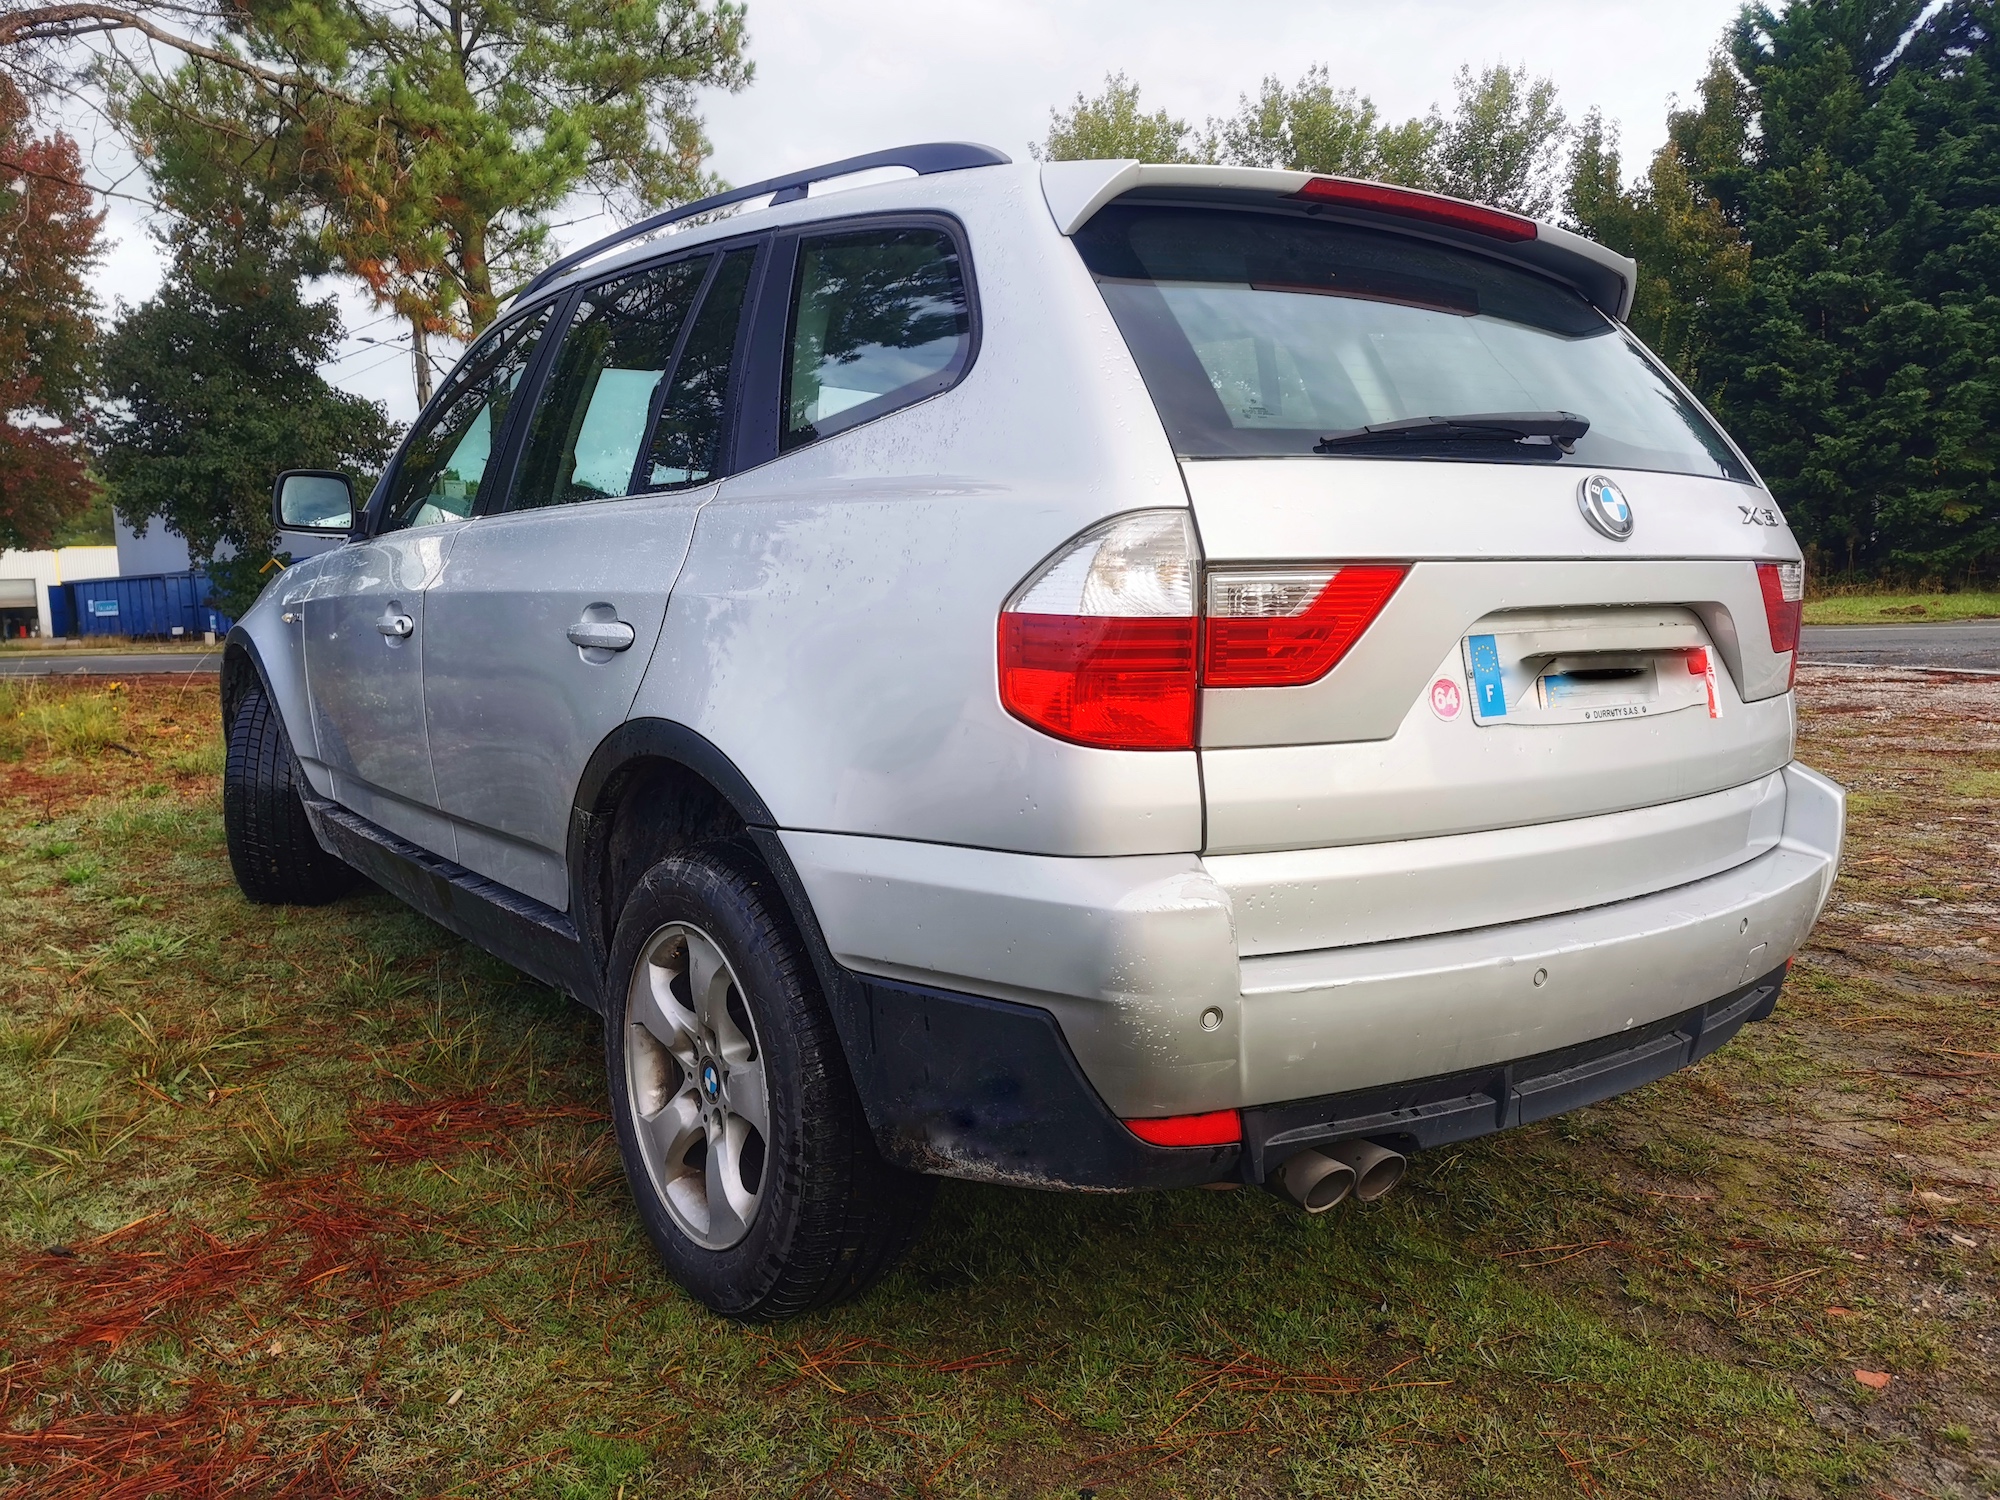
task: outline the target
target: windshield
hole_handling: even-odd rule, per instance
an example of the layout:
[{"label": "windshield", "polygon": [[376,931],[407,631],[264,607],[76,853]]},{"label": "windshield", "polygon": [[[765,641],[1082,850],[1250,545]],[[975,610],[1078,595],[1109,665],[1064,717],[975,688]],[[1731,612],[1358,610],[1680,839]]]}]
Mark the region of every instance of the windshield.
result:
[{"label": "windshield", "polygon": [[1631,337],[1574,292],[1550,280],[1479,255],[1408,237],[1292,216],[1164,206],[1118,205],[1099,213],[1075,239],[1136,359],[1179,455],[1192,458],[1313,454],[1326,438],[1385,423],[1495,413],[1569,413],[1587,419],[1589,429],[1571,444],[1542,437],[1467,441],[1465,433],[1319,448],[1336,456],[1507,461],[1676,472],[1748,481],[1751,475],[1725,439]]}]

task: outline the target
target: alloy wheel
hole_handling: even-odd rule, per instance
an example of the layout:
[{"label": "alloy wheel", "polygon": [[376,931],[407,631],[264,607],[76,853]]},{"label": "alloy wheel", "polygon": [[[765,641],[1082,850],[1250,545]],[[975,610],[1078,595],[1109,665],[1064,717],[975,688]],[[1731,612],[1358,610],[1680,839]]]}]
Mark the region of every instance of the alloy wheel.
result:
[{"label": "alloy wheel", "polygon": [[770,1125],[766,1070],[748,1007],[729,961],[711,937],[689,923],[677,922],[662,927],[648,939],[634,968],[626,1005],[624,1051],[630,1106],[640,1150],[655,1188],[682,1232],[707,1250],[727,1250],[747,1235],[759,1207]]}]

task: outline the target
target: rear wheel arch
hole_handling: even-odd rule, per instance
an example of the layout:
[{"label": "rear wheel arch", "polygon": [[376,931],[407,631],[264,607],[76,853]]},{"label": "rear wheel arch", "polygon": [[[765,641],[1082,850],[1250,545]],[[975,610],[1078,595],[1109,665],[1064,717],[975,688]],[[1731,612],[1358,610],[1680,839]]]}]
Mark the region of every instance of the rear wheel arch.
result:
[{"label": "rear wheel arch", "polygon": [[697,731],[669,719],[641,718],[626,721],[600,743],[581,776],[571,813],[568,847],[572,915],[598,972],[603,974],[623,903],[651,865],[677,850],[709,844],[736,844],[771,876],[811,957],[823,990],[839,1018],[845,974],[831,958],[803,887],[776,833],[776,820],[764,800],[725,752]]}]

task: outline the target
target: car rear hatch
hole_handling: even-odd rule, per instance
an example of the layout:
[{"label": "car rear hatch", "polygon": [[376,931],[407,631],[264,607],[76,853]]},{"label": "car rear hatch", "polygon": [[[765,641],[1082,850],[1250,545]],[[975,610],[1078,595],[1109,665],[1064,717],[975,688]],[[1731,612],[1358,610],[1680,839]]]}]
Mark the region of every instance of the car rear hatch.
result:
[{"label": "car rear hatch", "polygon": [[[1200,731],[1208,865],[1235,897],[1240,949],[1246,956],[1372,942],[1543,916],[1663,890],[1756,858],[1779,838],[1794,726],[1790,693],[1800,554],[1752,470],[1692,399],[1616,322],[1629,292],[1629,264],[1543,225],[1385,188],[1352,202],[1298,174],[1122,168],[1127,186],[1084,213],[1074,237],[1141,369],[1180,457],[1204,555],[1207,621]],[[1266,646],[1323,614],[1323,663]]]}]

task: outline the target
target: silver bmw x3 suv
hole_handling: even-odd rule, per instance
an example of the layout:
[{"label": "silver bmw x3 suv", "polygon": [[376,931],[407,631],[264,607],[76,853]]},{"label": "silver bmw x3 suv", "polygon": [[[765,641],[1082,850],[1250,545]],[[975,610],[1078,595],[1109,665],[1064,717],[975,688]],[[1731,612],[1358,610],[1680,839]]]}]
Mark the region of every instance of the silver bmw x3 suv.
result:
[{"label": "silver bmw x3 suv", "polygon": [[363,507],[340,474],[289,472],[274,496],[278,524],[342,541],[282,573],[229,637],[223,679],[228,847],[251,900],[328,901],[364,877],[602,1014],[614,1124],[638,1210],[672,1275],[706,1304],[735,1317],[778,1317],[855,1292],[885,1272],[918,1228],[934,1176],[1083,1190],[1264,1183],[1312,1211],[1393,1187],[1407,1153],[1549,1117],[1691,1064],[1769,1011],[1834,878],[1843,794],[1793,759],[1801,552],[1747,458],[1625,328],[1636,267],[1563,229],[1453,199],[1306,173],[1100,161],[1020,165],[987,148],[946,143],[850,159],[687,206],[568,257],[524,291],[446,380]]}]

